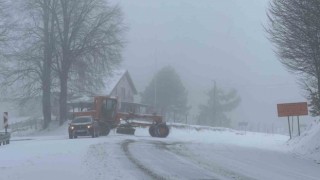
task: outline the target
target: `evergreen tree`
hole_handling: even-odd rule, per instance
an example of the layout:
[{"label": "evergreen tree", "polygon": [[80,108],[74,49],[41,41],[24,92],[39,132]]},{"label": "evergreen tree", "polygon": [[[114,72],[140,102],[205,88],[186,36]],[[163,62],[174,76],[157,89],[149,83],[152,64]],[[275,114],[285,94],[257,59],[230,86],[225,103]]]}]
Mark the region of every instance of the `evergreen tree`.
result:
[{"label": "evergreen tree", "polygon": [[212,89],[211,88],[207,94],[208,98],[209,97],[208,101],[206,105],[201,105],[199,106],[200,110],[199,117],[198,115],[198,120],[199,124],[204,125],[226,127],[230,126],[230,124],[231,120],[227,117],[226,112],[230,112],[236,108],[239,104],[241,100],[238,96],[236,90],[232,90],[226,93],[223,89],[219,88],[215,85]]},{"label": "evergreen tree", "polygon": [[174,68],[170,66],[167,66],[163,68],[155,75],[150,83],[142,94],[142,100],[141,98],[142,103],[151,105],[157,109],[158,113],[164,114],[166,113],[175,111],[177,113],[183,114],[187,113],[188,109],[187,104],[187,92],[179,76],[176,72]]}]

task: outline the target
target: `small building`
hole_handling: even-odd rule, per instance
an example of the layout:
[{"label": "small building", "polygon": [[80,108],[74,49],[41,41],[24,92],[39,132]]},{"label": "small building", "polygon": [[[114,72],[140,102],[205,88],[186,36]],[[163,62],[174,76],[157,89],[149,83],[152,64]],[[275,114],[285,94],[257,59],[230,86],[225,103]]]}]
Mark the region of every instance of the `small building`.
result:
[{"label": "small building", "polygon": [[112,76],[105,78],[104,81],[105,89],[102,89],[102,90],[99,95],[103,95],[105,94],[109,96],[114,96],[118,97],[121,103],[120,106],[120,112],[124,112],[145,113],[148,106],[134,102],[134,96],[137,95],[137,91],[130,75],[128,71],[126,70],[120,70],[115,72],[114,72]]},{"label": "small building", "polygon": [[119,70],[115,72],[110,76],[104,79],[104,84],[105,88],[101,90],[98,94],[98,95],[117,96],[120,100],[122,102],[126,102],[133,103],[134,101],[134,95],[137,95],[137,91],[129,73],[127,70]]},{"label": "small building", "polygon": [[136,103],[134,101],[134,96],[138,94],[135,86],[129,73],[127,70],[117,70],[107,77],[103,79],[104,84],[104,88],[102,88],[91,96],[81,95],[71,99],[68,103],[74,107],[72,108],[80,108],[80,112],[85,109],[91,109],[93,101],[93,96],[114,96],[119,98],[120,104],[120,112],[146,113],[148,109],[147,105]]}]

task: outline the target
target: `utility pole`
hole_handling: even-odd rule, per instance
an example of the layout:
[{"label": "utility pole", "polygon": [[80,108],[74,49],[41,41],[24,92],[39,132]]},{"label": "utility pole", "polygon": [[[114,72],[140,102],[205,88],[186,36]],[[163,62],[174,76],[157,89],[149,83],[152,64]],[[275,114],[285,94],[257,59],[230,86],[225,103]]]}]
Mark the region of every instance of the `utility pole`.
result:
[{"label": "utility pole", "polygon": [[[154,107],[156,110],[156,112],[158,108],[157,105],[157,46],[155,46],[154,52],[153,56],[154,55],[155,66],[154,69]],[[158,42],[158,35],[156,32],[155,37],[156,42]],[[163,113],[161,109],[161,113],[160,111],[161,115]]]},{"label": "utility pole", "polygon": [[154,108],[157,109],[157,60],[155,56],[155,67],[154,82]]},{"label": "utility pole", "polygon": [[157,101],[157,89],[156,85],[157,83],[157,79],[155,75],[154,88],[154,107],[156,107]]},{"label": "utility pole", "polygon": [[[216,81],[214,80],[212,80],[214,84],[213,85],[213,120],[216,121]],[[221,127],[221,120],[219,120],[219,124]]]}]

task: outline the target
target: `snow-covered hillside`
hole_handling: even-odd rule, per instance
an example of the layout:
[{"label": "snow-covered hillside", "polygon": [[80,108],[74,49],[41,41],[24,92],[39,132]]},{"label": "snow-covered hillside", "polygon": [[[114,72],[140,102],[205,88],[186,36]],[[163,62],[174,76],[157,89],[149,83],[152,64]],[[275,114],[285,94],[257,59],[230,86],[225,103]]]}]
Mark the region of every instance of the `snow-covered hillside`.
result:
[{"label": "snow-covered hillside", "polygon": [[292,152],[302,157],[308,158],[313,160],[318,163],[320,163],[320,126],[319,121],[314,121],[313,123],[309,125],[307,129],[302,133],[300,137],[296,137],[292,139],[292,140],[288,142],[288,145]]}]

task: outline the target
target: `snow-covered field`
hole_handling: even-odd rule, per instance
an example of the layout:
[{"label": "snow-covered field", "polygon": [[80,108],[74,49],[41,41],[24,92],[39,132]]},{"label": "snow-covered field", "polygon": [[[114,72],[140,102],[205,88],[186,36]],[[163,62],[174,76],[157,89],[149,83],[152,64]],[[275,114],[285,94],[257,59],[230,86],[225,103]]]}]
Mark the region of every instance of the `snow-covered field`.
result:
[{"label": "snow-covered field", "polygon": [[147,129],[138,129],[135,136],[121,135],[111,132],[109,136],[96,138],[85,137],[69,140],[67,134],[67,124],[51,131],[46,131],[27,137],[14,137],[9,145],[0,147],[0,180],[39,180],[74,179],[81,180],[94,179],[98,180],[107,179],[267,179],[282,179],[286,180],[299,179],[320,179],[320,165],[309,159],[305,159],[292,150],[294,145],[288,144],[288,136],[236,131],[223,128],[201,128],[197,127],[183,128],[172,128],[169,137],[164,139],[149,137]]}]

